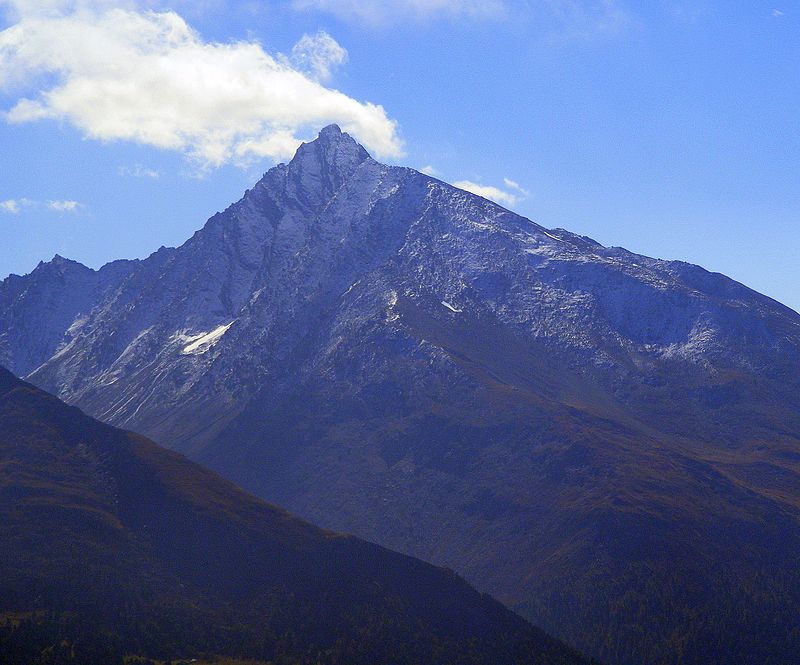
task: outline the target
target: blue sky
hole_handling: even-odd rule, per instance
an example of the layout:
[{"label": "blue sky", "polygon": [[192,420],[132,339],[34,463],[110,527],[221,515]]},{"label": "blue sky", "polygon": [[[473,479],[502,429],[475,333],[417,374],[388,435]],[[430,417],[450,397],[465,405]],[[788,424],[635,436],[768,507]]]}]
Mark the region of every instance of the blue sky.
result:
[{"label": "blue sky", "polygon": [[290,0],[285,2],[48,0],[0,0],[0,274],[24,273],[58,253],[95,267],[118,257],[143,257],[163,245],[181,244],[212,214],[235,200],[274,163],[288,159],[297,141],[312,138],[322,125],[336,121],[385,161],[412,166],[485,194],[548,227],[561,227],[650,256],[690,261],[727,274],[800,310],[800,75],[800,1],[702,2],[599,0]]}]

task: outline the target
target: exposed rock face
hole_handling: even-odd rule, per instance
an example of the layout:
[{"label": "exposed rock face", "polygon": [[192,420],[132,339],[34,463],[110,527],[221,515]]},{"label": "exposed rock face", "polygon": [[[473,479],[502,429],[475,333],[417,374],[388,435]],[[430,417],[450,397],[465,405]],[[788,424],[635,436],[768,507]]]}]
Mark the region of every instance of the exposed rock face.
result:
[{"label": "exposed rock face", "polygon": [[688,264],[649,259],[560,230],[548,230],[491,202],[409,169],[379,164],[348,136],[329,126],[288,164],[271,169],[252,190],[177,249],[162,249],[144,261],[116,262],[95,272],[59,258],[0,286],[0,359],[21,375],[108,422],[145,433],[207,463],[255,492],[327,527],[344,530],[453,568],[564,639],[614,663],[663,662],[709,662],[710,645],[722,643],[737,663],[747,654],[786,663],[800,648],[792,618],[800,609],[800,315],[728,278]]}]

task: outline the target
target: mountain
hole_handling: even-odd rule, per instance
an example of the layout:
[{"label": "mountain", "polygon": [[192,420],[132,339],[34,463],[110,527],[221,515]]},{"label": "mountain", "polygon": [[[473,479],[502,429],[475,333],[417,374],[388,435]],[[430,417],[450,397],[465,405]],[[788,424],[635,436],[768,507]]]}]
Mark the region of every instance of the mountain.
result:
[{"label": "mountain", "polygon": [[558,229],[548,230],[493,203],[410,169],[380,164],[333,125],[299,149],[290,163],[273,168],[235,204],[213,217],[185,244],[138,261],[117,261],[95,271],[57,256],[25,277],[11,276],[0,285],[0,363],[102,420],[146,434],[206,464],[256,494],[312,521],[451,568],[553,634],[610,663],[791,663],[800,649],[800,315],[728,278],[689,264],[647,258]]},{"label": "mountain", "polygon": [[123,655],[134,653],[170,658],[194,656],[204,652],[258,658],[274,663],[582,663],[587,662],[490,598],[475,591],[453,573],[352,537],[321,530],[244,492],[214,474],[140,436],[98,422],[0,369],[0,538],[3,544],[0,572],[0,658],[3,663],[121,663]]}]

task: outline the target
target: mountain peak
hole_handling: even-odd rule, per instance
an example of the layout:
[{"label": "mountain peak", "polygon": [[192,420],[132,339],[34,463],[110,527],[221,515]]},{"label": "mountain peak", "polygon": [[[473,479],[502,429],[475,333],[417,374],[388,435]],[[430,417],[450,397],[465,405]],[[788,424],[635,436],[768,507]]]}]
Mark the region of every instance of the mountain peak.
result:
[{"label": "mountain peak", "polygon": [[319,133],[319,137],[327,136],[336,137],[340,136],[343,134],[340,127],[336,123],[331,123],[321,129]]},{"label": "mountain peak", "polygon": [[302,143],[296,152],[295,157],[292,161],[298,157],[298,155],[307,153],[310,149],[321,151],[325,153],[336,152],[357,154],[360,161],[369,157],[369,153],[350,134],[343,132],[337,124],[329,124],[320,130],[316,139],[306,143]]},{"label": "mountain peak", "polygon": [[368,152],[348,134],[344,132],[334,123],[323,128],[316,139],[310,142],[301,144],[288,166],[290,176],[309,203],[319,203],[325,200],[342,185],[359,166],[370,157]]},{"label": "mountain peak", "polygon": [[54,270],[89,271],[92,270],[79,262],[62,256],[56,253],[50,261],[40,261],[35,270],[43,270],[47,272]]}]

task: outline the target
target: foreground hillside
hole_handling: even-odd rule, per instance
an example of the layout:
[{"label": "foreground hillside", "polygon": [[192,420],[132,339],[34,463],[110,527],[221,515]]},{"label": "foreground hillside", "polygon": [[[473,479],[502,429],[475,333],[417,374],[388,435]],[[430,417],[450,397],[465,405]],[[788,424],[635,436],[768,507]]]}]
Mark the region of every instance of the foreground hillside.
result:
[{"label": "foreground hillside", "polygon": [[800,315],[730,279],[687,264],[643,257],[561,230],[548,230],[481,198],[409,169],[379,164],[337,127],[327,127],[289,163],[272,169],[238,202],[213,217],[181,247],[160,250],[144,260],[113,262],[96,271],[59,257],[24,276],[10,276],[0,287],[0,359],[29,380],[104,421],[141,432],[200,461],[258,495],[328,528],[345,531],[452,569],[557,636],[612,664],[796,663],[800,642]]},{"label": "foreground hillside", "polygon": [[202,652],[254,658],[275,663],[583,663],[580,658],[485,595],[477,593],[453,573],[354,538],[320,530],[241,491],[219,477],[141,437],[99,423],[0,369],[0,590],[0,660],[4,665],[36,663],[115,664],[127,653],[163,658],[189,658]]}]

